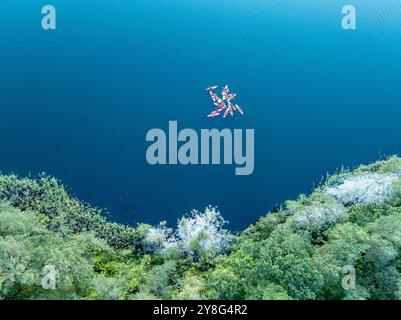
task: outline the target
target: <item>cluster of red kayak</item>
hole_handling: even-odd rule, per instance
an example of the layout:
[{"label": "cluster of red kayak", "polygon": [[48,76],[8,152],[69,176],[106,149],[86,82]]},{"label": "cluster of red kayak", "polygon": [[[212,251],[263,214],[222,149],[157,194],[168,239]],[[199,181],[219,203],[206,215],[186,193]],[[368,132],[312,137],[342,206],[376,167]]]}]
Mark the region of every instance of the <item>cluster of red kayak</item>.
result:
[{"label": "cluster of red kayak", "polygon": [[235,93],[231,93],[227,84],[223,89],[221,93],[223,98],[221,98],[213,91],[219,87],[217,86],[210,86],[204,90],[209,91],[210,96],[213,101],[215,108],[207,117],[215,117],[219,115],[224,111],[223,118],[225,118],[229,113],[232,117],[237,110],[241,115],[245,115],[242,109],[238,104],[233,104],[232,101],[236,98],[237,94]]}]

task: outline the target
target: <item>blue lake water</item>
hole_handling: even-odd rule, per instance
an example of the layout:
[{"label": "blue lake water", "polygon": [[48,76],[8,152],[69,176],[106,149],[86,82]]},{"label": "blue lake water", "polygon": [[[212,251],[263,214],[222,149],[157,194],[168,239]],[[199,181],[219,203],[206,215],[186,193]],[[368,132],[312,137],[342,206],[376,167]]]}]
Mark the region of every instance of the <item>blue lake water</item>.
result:
[{"label": "blue lake water", "polygon": [[[193,208],[202,209],[208,204],[217,205],[234,230],[241,229],[283,201],[309,191],[328,172],[332,172],[343,165],[351,166],[376,160],[384,155],[401,153],[401,2],[397,0],[369,1],[351,1],[357,10],[357,29],[345,31],[341,27],[341,8],[349,1],[329,0],[268,1],[264,0],[142,0],[128,1],[94,0],[47,0],[0,0],[0,171],[29,175],[44,171],[61,179],[77,197],[99,207],[107,207],[116,221],[141,221],[151,223],[167,220],[170,224]],[[249,176],[235,176],[233,166],[151,166],[147,164],[145,135],[150,128],[168,129],[168,120],[177,120],[179,128],[255,128],[255,172]],[[203,89],[209,84],[230,85],[247,114],[243,117],[207,119],[212,103]],[[48,2],[57,8],[57,31],[44,31],[41,27],[41,7]],[[133,218],[126,212],[137,212]]]}]

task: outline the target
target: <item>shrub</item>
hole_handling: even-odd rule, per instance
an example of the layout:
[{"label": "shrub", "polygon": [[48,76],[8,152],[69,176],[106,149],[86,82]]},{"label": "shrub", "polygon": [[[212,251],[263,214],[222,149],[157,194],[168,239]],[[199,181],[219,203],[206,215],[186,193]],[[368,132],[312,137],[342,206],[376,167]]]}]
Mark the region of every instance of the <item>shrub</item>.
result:
[{"label": "shrub", "polygon": [[176,231],[166,227],[166,223],[161,223],[159,226],[150,228],[146,234],[145,239],[149,247],[153,248],[155,252],[174,256],[173,251],[193,256],[195,261],[199,261],[202,257],[212,258],[227,251],[235,238],[228,230],[224,229],[224,225],[227,223],[222,217],[220,213],[215,207],[208,206],[203,213],[193,209],[190,216],[185,216],[178,220]]},{"label": "shrub", "polygon": [[23,211],[30,210],[51,218],[47,220],[47,225],[50,230],[66,238],[74,234],[86,232],[91,232],[99,238],[106,240],[108,244],[116,248],[136,248],[140,253],[142,250],[142,238],[140,233],[133,228],[116,223],[109,222],[103,215],[103,211],[85,204],[70,196],[68,194],[63,185],[56,179],[43,174],[37,180],[24,178],[20,178],[15,175],[4,175],[0,177],[0,199]]},{"label": "shrub", "polygon": [[382,204],[393,200],[396,193],[395,183],[400,181],[400,177],[396,174],[365,173],[362,174],[354,175],[347,178],[341,183],[328,187],[324,191],[325,193],[333,197],[339,201],[344,205],[369,204]]},{"label": "shrub", "polygon": [[344,221],[347,215],[347,211],[346,208],[337,202],[323,197],[323,199],[320,198],[311,200],[308,204],[304,205],[297,202],[287,209],[292,212],[294,222],[300,227],[315,233],[318,233],[328,228],[328,227]]},{"label": "shrub", "polygon": [[186,253],[197,254],[204,256],[212,257],[225,252],[229,247],[233,240],[233,236],[229,232],[229,231],[223,228],[227,222],[223,219],[220,213],[216,208],[210,206],[205,209],[204,213],[193,210],[190,216],[181,218],[178,222],[178,225],[176,233],[179,244]]},{"label": "shrub", "polygon": [[[51,233],[41,225],[34,213],[28,212],[23,213],[19,210],[2,204],[0,208],[0,299],[71,299],[87,296],[91,289],[92,280],[95,276],[91,263],[85,256],[84,248],[80,240],[72,240],[66,241]],[[54,274],[55,286],[54,290],[42,285],[46,275],[46,268],[53,268]]]}]

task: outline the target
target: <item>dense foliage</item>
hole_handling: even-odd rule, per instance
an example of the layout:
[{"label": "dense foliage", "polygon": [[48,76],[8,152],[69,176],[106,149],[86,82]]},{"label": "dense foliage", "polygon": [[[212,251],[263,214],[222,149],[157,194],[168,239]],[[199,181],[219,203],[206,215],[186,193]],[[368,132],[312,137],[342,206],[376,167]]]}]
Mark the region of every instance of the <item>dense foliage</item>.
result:
[{"label": "dense foliage", "polygon": [[352,170],[343,170],[329,177],[309,195],[302,195],[263,217],[236,236],[225,229],[226,222],[215,207],[208,207],[202,212],[194,211],[178,220],[176,228],[170,228],[164,221],[157,226],[142,224],[132,227],[110,222],[102,211],[91,207],[70,196],[63,185],[53,178],[43,175],[36,179],[21,178],[14,175],[0,175],[0,299],[401,299],[401,158],[392,157],[386,160]]}]

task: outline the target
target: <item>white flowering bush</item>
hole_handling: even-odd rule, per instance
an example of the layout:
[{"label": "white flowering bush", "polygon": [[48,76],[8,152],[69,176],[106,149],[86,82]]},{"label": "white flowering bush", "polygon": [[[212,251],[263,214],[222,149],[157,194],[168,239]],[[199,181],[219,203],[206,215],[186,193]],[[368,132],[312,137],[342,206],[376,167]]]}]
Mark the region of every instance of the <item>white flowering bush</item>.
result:
[{"label": "white flowering bush", "polygon": [[145,237],[145,241],[148,246],[148,250],[154,251],[159,253],[166,250],[174,240],[174,230],[166,226],[166,222],[161,222],[158,226],[149,228],[147,232]]},{"label": "white flowering bush", "polygon": [[310,205],[303,208],[299,210],[294,213],[293,218],[296,224],[301,227],[308,230],[316,232],[322,229],[340,222],[343,220],[347,213],[347,211],[342,205],[332,202],[334,203],[319,203]]},{"label": "white flowering bush", "polygon": [[392,200],[396,191],[394,185],[395,183],[400,181],[399,175],[392,173],[385,174],[379,173],[362,173],[364,174],[353,175],[348,177],[341,183],[324,188],[324,193],[333,197],[345,205],[368,204],[382,204]]},{"label": "white flowering bush", "polygon": [[227,221],[223,218],[218,210],[214,207],[208,206],[203,213],[196,210],[192,211],[190,216],[183,217],[178,221],[178,225],[176,235],[183,250],[187,253],[194,254],[198,253],[202,256],[214,256],[223,252],[226,251],[233,239],[233,235],[227,230],[223,228]]},{"label": "white flowering bush", "polygon": [[167,254],[173,251],[181,253],[206,257],[213,257],[226,251],[234,239],[234,237],[228,230],[224,229],[224,225],[228,223],[221,215],[219,211],[214,207],[208,206],[203,213],[193,209],[190,215],[182,217],[178,221],[176,231],[166,227],[165,223],[160,224],[159,226],[150,228],[147,233],[145,239],[148,245],[158,252]]}]

